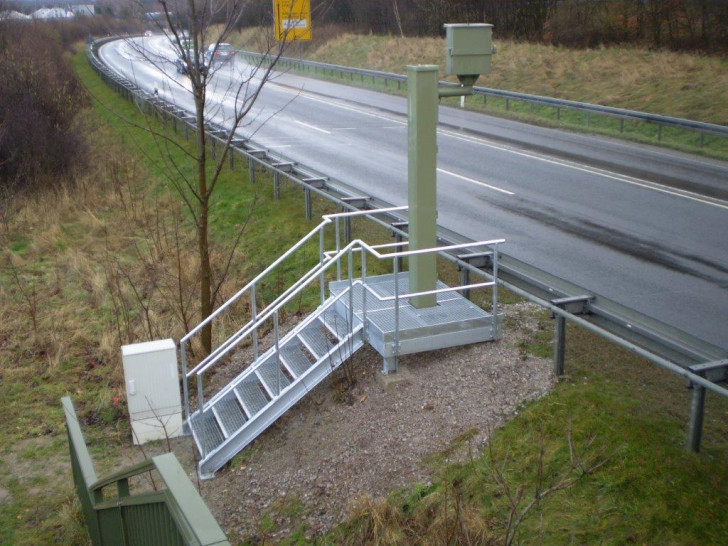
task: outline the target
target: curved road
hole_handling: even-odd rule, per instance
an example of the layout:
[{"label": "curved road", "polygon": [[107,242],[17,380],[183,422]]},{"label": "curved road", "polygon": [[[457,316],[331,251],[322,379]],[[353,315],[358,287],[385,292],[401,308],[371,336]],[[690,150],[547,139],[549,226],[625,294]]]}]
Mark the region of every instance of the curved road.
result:
[{"label": "curved road", "polygon": [[[723,348],[728,348],[728,164],[648,146],[542,128],[441,106],[438,140],[438,224],[472,239],[506,237],[505,253]],[[407,204],[407,159],[406,100],[400,97],[279,73],[265,87],[240,134],[252,137],[256,143],[395,205]],[[174,72],[174,54],[164,37],[145,38],[143,56],[138,42],[115,41],[103,47],[100,54],[108,65],[146,90],[157,89],[160,96],[184,109],[192,109],[187,78]],[[208,88],[209,111],[217,123],[224,123],[235,100],[233,90],[250,68],[239,60],[216,71]],[[159,55],[152,64],[149,51]]]}]

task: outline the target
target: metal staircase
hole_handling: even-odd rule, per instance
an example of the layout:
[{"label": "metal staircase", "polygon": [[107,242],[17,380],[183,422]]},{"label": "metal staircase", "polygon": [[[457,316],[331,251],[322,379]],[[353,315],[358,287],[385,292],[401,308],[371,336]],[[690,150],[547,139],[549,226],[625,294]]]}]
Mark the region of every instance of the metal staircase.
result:
[{"label": "metal staircase", "polygon": [[[430,310],[415,310],[407,301],[418,294],[406,294],[406,276],[398,273],[399,259],[414,254],[480,247],[489,249],[497,265],[496,246],[504,240],[483,241],[415,251],[399,250],[402,243],[371,245],[357,239],[341,247],[339,222],[358,215],[373,219],[374,215],[404,211],[406,207],[327,214],[319,225],[180,340],[180,351],[183,370],[184,425],[186,433],[192,433],[201,457],[198,466],[199,477],[208,478],[335,370],[367,341],[384,356],[384,373],[396,372],[397,355],[498,338],[496,280],[448,288],[441,283],[431,293],[437,296],[437,307]],[[224,313],[243,308],[250,319],[201,361],[188,370],[187,354],[194,337]],[[266,277],[297,252],[309,257],[313,254],[308,246],[317,241],[319,259],[302,277],[286,288],[263,309],[258,309],[259,291],[277,284]],[[250,364],[223,388],[209,396],[205,392],[210,383],[205,377],[231,362],[232,353],[241,346],[250,347],[253,355]],[[318,291],[320,306],[285,335],[279,335],[279,317],[306,294]],[[459,290],[492,286],[493,314],[489,315],[455,293]],[[392,273],[372,277],[367,271],[367,255],[379,262],[391,262]],[[263,330],[273,342],[269,350],[259,353],[259,334]],[[334,250],[325,250],[325,229],[334,226]],[[196,382],[196,401],[189,394],[190,382]],[[354,279],[355,268],[362,277]],[[328,279],[330,295],[325,296]],[[235,323],[241,322],[240,316],[235,314]],[[348,270],[342,279],[343,264]]]},{"label": "metal staircase", "polygon": [[202,411],[193,413],[188,423],[202,458],[198,468],[201,478],[209,477],[232,457],[246,446],[363,345],[362,324],[353,324],[353,329],[345,318],[337,314],[333,307],[338,297],[332,297],[277,344],[259,357],[248,368],[205,404]]}]

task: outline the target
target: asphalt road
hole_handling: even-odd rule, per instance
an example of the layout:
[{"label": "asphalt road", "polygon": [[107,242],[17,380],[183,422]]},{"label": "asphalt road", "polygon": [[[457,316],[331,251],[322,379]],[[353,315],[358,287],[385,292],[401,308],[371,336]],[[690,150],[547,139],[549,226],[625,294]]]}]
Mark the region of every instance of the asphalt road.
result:
[{"label": "asphalt road", "polygon": [[[728,350],[728,164],[659,148],[542,128],[441,106],[438,140],[438,224],[474,240],[505,237],[503,252]],[[407,166],[406,99],[288,74],[277,74],[265,87],[239,132],[265,147],[395,205],[407,204]],[[192,108],[188,79],[174,72],[174,55],[161,37],[147,38],[144,51],[118,40],[102,48],[102,57],[110,66],[146,89],[156,88],[161,97],[186,109]],[[218,123],[228,121],[235,103],[234,91],[250,69],[240,61],[217,70],[208,89],[208,110]],[[150,52],[161,53],[154,64],[149,62]]]}]

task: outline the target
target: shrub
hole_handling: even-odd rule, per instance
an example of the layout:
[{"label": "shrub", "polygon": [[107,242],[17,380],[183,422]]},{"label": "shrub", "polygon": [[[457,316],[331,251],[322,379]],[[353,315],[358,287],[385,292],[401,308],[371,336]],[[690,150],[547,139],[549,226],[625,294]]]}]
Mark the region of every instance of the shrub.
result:
[{"label": "shrub", "polygon": [[42,23],[9,22],[0,24],[0,66],[3,76],[0,80],[0,184],[4,188],[32,189],[36,185],[53,183],[68,175],[83,156],[83,138],[75,125],[76,113],[88,102],[85,92],[75,76],[68,57],[64,51],[58,31],[53,26]]}]

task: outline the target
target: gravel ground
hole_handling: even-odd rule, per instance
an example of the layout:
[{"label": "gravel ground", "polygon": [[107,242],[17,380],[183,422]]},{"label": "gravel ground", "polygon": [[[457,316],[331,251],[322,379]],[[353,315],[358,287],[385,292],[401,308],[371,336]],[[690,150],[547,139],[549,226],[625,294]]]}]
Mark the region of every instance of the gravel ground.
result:
[{"label": "gravel ground", "polygon": [[[519,343],[536,329],[535,308],[526,303],[507,306],[508,323],[503,340],[404,357],[400,361],[405,369],[404,379],[385,390],[377,377],[382,365],[381,356],[366,346],[352,358],[350,370],[356,384],[344,390],[345,369],[319,386],[209,481],[199,483],[203,497],[229,537],[249,537],[277,541],[304,523],[307,538],[322,534],[346,518],[351,501],[362,495],[384,496],[400,486],[429,480],[431,471],[422,461],[429,455],[443,451],[461,434],[474,428],[478,431],[470,445],[476,450],[482,446],[488,431],[504,424],[517,413],[519,405],[547,394],[553,383],[550,361],[525,355]],[[175,441],[175,452],[191,473],[194,466],[189,438]]]}]

